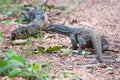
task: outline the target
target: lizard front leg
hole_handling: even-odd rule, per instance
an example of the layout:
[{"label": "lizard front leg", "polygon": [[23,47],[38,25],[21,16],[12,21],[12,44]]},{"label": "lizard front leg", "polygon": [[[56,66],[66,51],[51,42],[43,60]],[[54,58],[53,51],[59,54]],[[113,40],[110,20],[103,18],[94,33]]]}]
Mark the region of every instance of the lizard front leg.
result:
[{"label": "lizard front leg", "polygon": [[78,35],[77,38],[77,40],[79,44],[79,50],[78,54],[82,54],[82,52],[81,48],[83,48],[87,45],[87,41],[81,36],[83,35]]},{"label": "lizard front leg", "polygon": [[76,35],[70,34],[69,36],[71,40],[72,46],[71,45],[70,49],[75,50],[77,49],[77,42],[75,36]]}]

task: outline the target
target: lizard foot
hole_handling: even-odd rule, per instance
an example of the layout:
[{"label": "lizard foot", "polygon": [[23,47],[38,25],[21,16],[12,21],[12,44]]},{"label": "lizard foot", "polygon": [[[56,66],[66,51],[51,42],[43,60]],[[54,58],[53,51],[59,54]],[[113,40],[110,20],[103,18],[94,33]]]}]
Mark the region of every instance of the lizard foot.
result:
[{"label": "lizard foot", "polygon": [[82,55],[82,51],[80,49],[78,52],[79,55]]},{"label": "lizard foot", "polygon": [[76,50],[76,47],[72,46],[69,48],[72,50]]}]

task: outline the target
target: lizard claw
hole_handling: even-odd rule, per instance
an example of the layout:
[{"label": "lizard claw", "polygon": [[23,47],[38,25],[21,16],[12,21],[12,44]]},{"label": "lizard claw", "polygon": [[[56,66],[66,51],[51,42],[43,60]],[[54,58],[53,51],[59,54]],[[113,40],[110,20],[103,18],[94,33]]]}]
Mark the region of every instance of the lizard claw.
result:
[{"label": "lizard claw", "polygon": [[82,53],[81,49],[80,51],[79,49],[78,54],[80,54],[81,56]]}]

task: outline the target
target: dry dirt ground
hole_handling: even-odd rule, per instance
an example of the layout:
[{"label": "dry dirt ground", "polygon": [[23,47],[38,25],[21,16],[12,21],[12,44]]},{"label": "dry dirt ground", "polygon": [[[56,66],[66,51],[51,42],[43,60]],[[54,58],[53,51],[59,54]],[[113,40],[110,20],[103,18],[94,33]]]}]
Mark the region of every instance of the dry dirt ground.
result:
[{"label": "dry dirt ground", "polygon": [[[16,50],[18,52],[25,55],[28,61],[33,62],[39,61],[48,66],[51,68],[50,75],[56,79],[57,80],[120,80],[120,31],[120,0],[84,0],[81,2],[77,2],[81,0],[69,0],[71,1],[63,0],[48,0],[48,4],[50,5],[59,6],[63,5],[68,6],[65,10],[61,10],[59,9],[55,11],[51,12],[47,12],[50,21],[55,24],[62,24],[73,27],[79,27],[92,28],[97,30],[102,34],[103,34],[108,41],[110,45],[109,49],[113,49],[119,52],[112,52],[108,51],[103,54],[104,60],[107,65],[108,66],[101,66],[103,67],[98,66],[98,60],[97,62],[95,55],[97,54],[87,55],[79,55],[76,53],[71,52],[67,55],[66,56],[62,50],[54,53],[47,54],[43,54],[39,53],[40,54],[34,54],[30,55],[28,51],[20,48],[24,46],[26,50],[26,46],[22,45],[22,46],[11,45],[9,39],[5,39],[4,43],[2,46],[2,50],[4,51],[8,48],[12,48]],[[57,45],[62,45],[64,49],[70,46],[71,45],[70,40],[68,37],[59,34],[53,33],[47,33],[43,32],[47,37],[48,38],[38,39],[33,38],[32,41],[32,45],[31,49],[36,47],[38,46],[47,47]],[[0,29],[3,33],[4,37],[6,37],[10,36],[10,32],[18,26],[19,25],[14,22],[12,22],[7,25],[2,25],[4,24],[0,23]]]}]

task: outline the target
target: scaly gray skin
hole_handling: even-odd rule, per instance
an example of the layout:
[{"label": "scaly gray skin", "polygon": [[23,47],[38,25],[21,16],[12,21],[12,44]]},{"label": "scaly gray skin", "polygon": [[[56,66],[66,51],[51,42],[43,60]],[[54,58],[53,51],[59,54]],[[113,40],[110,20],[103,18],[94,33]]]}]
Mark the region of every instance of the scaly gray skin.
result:
[{"label": "scaly gray skin", "polygon": [[41,29],[48,24],[48,18],[44,11],[32,9],[26,9],[25,12],[25,14],[31,15],[29,16],[33,18],[32,22],[31,22],[28,24],[24,26],[21,26],[12,31],[11,35],[11,39],[13,40],[18,39],[25,39],[31,36],[33,36],[39,33],[40,33]]},{"label": "scaly gray skin", "polygon": [[79,53],[81,53],[81,48],[84,47],[88,46],[88,45],[92,47],[93,45],[93,49],[94,47],[96,54],[97,52],[97,57],[100,63],[104,62],[103,61],[102,52],[106,51],[108,49],[109,45],[107,41],[102,37],[99,35],[98,31],[92,29],[78,28],[73,28],[62,25],[51,25],[43,29],[45,31],[50,31],[65,35],[68,35],[66,36],[70,37],[72,45],[71,49],[77,49],[77,42],[79,45],[79,51],[80,49]]}]

